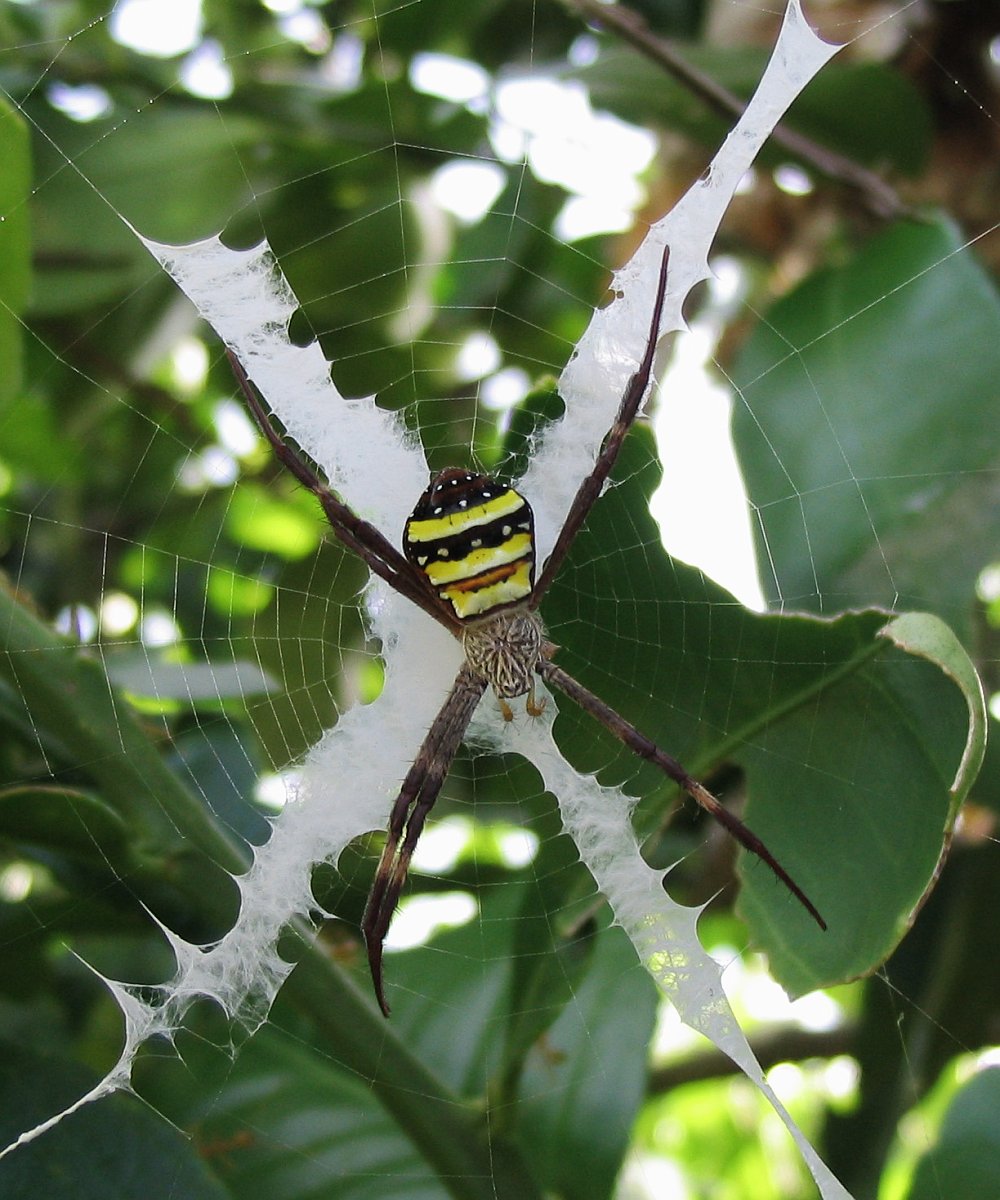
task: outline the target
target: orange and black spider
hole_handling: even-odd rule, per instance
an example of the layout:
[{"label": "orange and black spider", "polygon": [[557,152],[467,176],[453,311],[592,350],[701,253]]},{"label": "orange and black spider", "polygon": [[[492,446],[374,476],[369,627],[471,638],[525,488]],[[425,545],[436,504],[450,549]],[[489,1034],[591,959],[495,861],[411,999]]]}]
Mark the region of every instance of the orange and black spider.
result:
[{"label": "orange and black spider", "polygon": [[827,925],[811,901],[756,836],[678,762],[551,660],[556,648],[546,640],[538,607],[610,474],[625,437],[649,389],[668,281],[669,247],[664,251],[646,347],[592,470],[579,487],[552,550],[536,581],[533,517],[528,501],[513,489],[488,476],[451,468],[436,474],[405,524],[401,554],[380,531],[343,504],[273,428],[266,411],[239,361],[229,356],[250,410],[278,459],[317,497],[337,538],[366,562],[370,569],[462,641],[465,659],[404,780],[390,815],[387,838],[372,886],[362,923],[376,996],[385,1016],[390,1012],[383,990],[382,947],[418,839],[483,693],[491,686],[506,720],[514,716],[507,701],[525,695],[527,713],[538,716],[544,704],[534,697],[535,675],[573,699],[638,756],[655,764],[773,871],[824,930]]}]

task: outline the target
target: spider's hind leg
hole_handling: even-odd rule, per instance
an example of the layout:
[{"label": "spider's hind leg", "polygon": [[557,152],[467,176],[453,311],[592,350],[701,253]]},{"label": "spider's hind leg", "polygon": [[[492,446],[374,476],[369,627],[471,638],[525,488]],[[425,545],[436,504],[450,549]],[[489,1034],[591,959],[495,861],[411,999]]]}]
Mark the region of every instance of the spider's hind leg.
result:
[{"label": "spider's hind leg", "polygon": [[539,663],[539,672],[548,683],[558,688],[576,702],[627,747],[640,757],[653,763],[682,788],[741,845],[766,864],[823,930],[827,929],[826,921],[806,894],[757,836],[727,809],[701,784],[690,775],[676,759],[666,753],[612,708],[557,665],[546,659]]},{"label": "spider's hind leg", "polygon": [[407,874],[412,854],[477,705],[486,687],[486,681],[463,665],[442,707],[430,728],[407,774],[391,811],[386,842],[376,872],[361,925],[365,940],[376,997],[384,1015],[389,1016],[389,1008],[384,995],[382,968],[383,944]]}]

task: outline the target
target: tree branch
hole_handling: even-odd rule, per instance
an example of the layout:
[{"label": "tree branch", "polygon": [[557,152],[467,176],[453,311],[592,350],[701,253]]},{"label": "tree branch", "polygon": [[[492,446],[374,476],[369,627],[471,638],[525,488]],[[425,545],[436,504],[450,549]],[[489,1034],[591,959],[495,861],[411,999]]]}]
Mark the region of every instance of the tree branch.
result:
[{"label": "tree branch", "polygon": [[[797,1062],[810,1058],[828,1058],[853,1052],[856,1030],[852,1024],[848,1023],[829,1030],[815,1031],[793,1026],[784,1026],[769,1030],[751,1039],[751,1048],[765,1071],[782,1062]],[[738,1075],[742,1071],[728,1056],[714,1048],[689,1055],[653,1071],[647,1083],[647,1095],[666,1094],[685,1084]]]},{"label": "tree branch", "polygon": [[[746,106],[740,98],[685,60],[668,41],[651,31],[643,17],[623,4],[606,4],[599,0],[562,0],[565,5],[586,21],[609,30],[680,81],[715,112],[728,118],[739,118]],[[830,178],[836,179],[860,192],[866,206],[879,218],[894,218],[909,211],[894,189],[880,176],[844,155],[823,146],[788,126],[786,122],[780,122],[774,129],[770,139]]]}]

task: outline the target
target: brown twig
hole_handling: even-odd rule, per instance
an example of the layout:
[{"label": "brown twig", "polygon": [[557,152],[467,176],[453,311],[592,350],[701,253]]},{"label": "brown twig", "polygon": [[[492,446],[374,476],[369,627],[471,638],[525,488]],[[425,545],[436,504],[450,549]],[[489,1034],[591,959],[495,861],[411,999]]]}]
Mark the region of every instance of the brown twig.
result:
[{"label": "brown twig", "polygon": [[[585,20],[611,31],[680,81],[714,111],[730,119],[741,116],[746,106],[740,98],[685,60],[668,41],[651,31],[643,17],[623,4],[606,4],[598,0],[562,0],[566,5]],[[881,218],[897,217],[907,212],[907,208],[894,189],[880,176],[847,157],[816,142],[780,121],[771,134],[772,140],[828,177],[836,179],[860,191],[869,210]]]},{"label": "brown twig", "polygon": [[[751,1038],[751,1046],[758,1061],[765,1071],[782,1062],[798,1062],[810,1058],[828,1059],[839,1055],[852,1053],[856,1031],[854,1026],[848,1023],[829,1030],[808,1030],[795,1026],[779,1027]],[[720,1050],[712,1049],[691,1054],[656,1069],[650,1074],[647,1084],[647,1095],[666,1094],[685,1084],[740,1074],[740,1068]]]}]

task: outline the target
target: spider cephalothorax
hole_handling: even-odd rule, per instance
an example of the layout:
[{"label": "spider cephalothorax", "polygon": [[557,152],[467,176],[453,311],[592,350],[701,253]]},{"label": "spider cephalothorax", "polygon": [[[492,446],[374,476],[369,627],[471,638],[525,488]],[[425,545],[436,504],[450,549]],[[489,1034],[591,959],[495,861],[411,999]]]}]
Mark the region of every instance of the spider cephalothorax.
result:
[{"label": "spider cephalothorax", "polygon": [[510,722],[514,715],[506,700],[527,694],[526,711],[532,716],[541,715],[545,701],[536,701],[534,694],[535,673],[542,656],[550,657],[544,640],[542,623],[538,615],[522,606],[498,614],[464,629],[462,640],[467,663],[490,684],[499,702],[504,718]]},{"label": "spider cephalothorax", "polygon": [[758,838],[678,762],[551,660],[556,649],[545,640],[538,607],[610,474],[622,444],[649,390],[668,281],[669,247],[663,255],[645,351],[624,392],[615,421],[605,437],[593,469],[581,483],[539,577],[535,578],[534,521],[529,503],[519,492],[489,477],[450,467],[434,476],[405,525],[402,555],[377,528],[356,515],[278,435],[241,365],[229,356],[249,407],[280,461],[318,498],[337,538],[366,561],[371,570],[462,641],[465,659],[402,784],[390,815],[387,837],[362,922],[377,1000],[388,1016],[382,981],[382,946],[420,833],[484,691],[492,687],[507,721],[514,717],[507,700],[525,695],[528,716],[538,716],[545,705],[533,695],[536,675],[575,701],[637,755],[654,764],[724,826],[739,843],[763,860],[821,926],[827,927],[814,905]]}]

